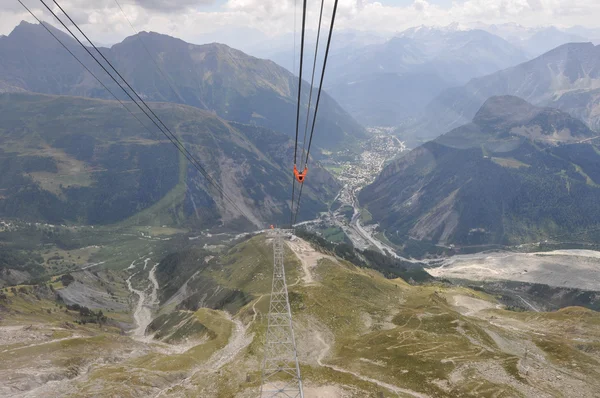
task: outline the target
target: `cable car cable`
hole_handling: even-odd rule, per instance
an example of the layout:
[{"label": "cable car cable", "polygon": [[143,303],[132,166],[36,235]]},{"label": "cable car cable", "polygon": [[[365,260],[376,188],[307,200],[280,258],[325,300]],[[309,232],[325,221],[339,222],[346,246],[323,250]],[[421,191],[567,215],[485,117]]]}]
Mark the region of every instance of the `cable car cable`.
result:
[{"label": "cable car cable", "polygon": [[305,35],[306,12],[307,6],[307,0],[303,0],[302,26],[301,35],[300,55],[299,66],[298,92],[297,105],[297,113],[295,135],[294,163],[296,165],[297,155],[297,150],[299,126],[300,117],[301,97],[302,76],[303,68],[304,43]]},{"label": "cable car cable", "polygon": [[152,55],[139,33],[135,28],[125,12],[121,6],[118,0],[114,0],[119,9],[126,20],[139,41],[142,45],[152,61],[160,73],[175,95],[178,97],[182,104],[185,104],[185,101],[179,92],[174,88],[169,79],[167,75],[159,65],[155,59]]},{"label": "cable car cable", "polygon": [[187,149],[183,144],[166,126],[162,121],[133,89],[129,84],[118,72],[83,32],[58,3],[54,0],[53,1],[71,22],[82,34],[94,48],[105,60],[146,107],[165,128],[171,135],[167,134],[163,129],[117,80],[77,37],[43,0],[39,0],[71,35],[101,67],[109,76],[142,111],[152,122],[190,162],[219,192],[239,213],[250,221],[250,219],[235,203],[224,191],[214,179],[210,175],[193,155]]},{"label": "cable car cable", "polygon": [[[133,112],[130,108],[126,106],[124,102],[120,99],[99,79],[97,75],[92,72],[60,39],[20,0],[18,0],[19,2],[41,26],[43,26],[48,33],[83,67],[94,79],[122,105],[124,109],[134,117],[150,135],[154,134],[144,122],[136,115]],[[139,170],[147,170],[163,168],[163,166],[154,168],[134,169],[125,171],[115,172],[113,173],[118,173],[129,172]],[[29,184],[21,184],[16,187],[29,186]],[[81,174],[88,174],[88,172],[84,173],[77,173],[74,175]],[[183,183],[189,188],[187,182]]]},{"label": "cable car cable", "polygon": [[311,81],[307,111],[305,125],[303,143],[302,153],[302,157],[304,157],[306,146],[306,139],[308,130],[310,110],[311,108],[313,89],[317,58],[320,36],[321,24],[323,12],[324,4],[324,0],[321,0],[321,4],[318,25],[315,49],[314,56]]},{"label": "cable car cable", "polygon": [[[306,11],[307,7],[307,0],[303,0],[303,8],[302,19],[301,36],[300,55],[299,66],[298,89],[297,106],[297,110],[295,132],[294,155],[294,169],[296,168],[297,156],[298,138],[300,114],[301,98],[302,75],[303,69],[304,40],[305,36]],[[293,183],[291,204],[290,209],[290,228],[292,227],[293,221],[296,178],[294,175]]]},{"label": "cable car cable", "polygon": [[321,95],[324,78],[332,36],[335,20],[338,2],[338,0],[335,0],[334,5],[330,28],[326,48],[323,65],[317,97],[317,100],[315,106],[315,111],[312,123],[311,131],[308,148],[307,150],[305,163],[308,163],[310,149],[311,149],[312,140],[314,132],[316,121]]},{"label": "cable car cable", "polygon": [[[328,37],[321,76],[320,81],[315,107],[315,111],[312,123],[311,131],[307,153],[306,154],[305,165],[308,164],[309,154],[312,142],[317,115],[321,94],[323,83],[326,67],[330,46],[335,19],[336,14],[337,10],[338,0],[335,0],[334,5],[330,27]],[[293,217],[292,226],[295,224],[297,217],[299,209],[302,192],[304,184],[301,184],[296,209],[295,216]]]},{"label": "cable car cable", "polygon": [[61,40],[39,19],[21,0],[17,0],[31,15],[40,25],[44,27],[47,32],[55,38],[58,42],[88,73],[109,93],[143,126],[150,133],[149,128],[126,106],[124,102],[120,99],[82,62]]}]

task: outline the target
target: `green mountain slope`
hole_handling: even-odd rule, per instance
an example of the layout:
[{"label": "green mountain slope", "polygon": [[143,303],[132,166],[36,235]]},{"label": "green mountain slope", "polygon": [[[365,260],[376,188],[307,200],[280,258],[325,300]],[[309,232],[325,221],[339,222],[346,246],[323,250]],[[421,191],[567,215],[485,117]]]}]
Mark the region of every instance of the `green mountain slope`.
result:
[{"label": "green mountain slope", "polygon": [[361,205],[367,208],[392,242],[403,244],[409,239],[426,240],[434,243],[463,245],[512,244],[538,240],[554,236],[571,237],[581,240],[598,240],[597,230],[600,223],[600,212],[595,204],[600,198],[600,151],[586,140],[596,135],[580,121],[557,109],[537,108],[516,97],[492,97],[478,112],[473,121],[415,149],[411,153],[387,166],[373,184],[365,188],[359,195]]},{"label": "green mountain slope", "polygon": [[[285,135],[263,128],[225,122],[213,114],[189,106],[160,103],[151,104],[154,110],[200,161],[242,211],[250,217],[249,222],[199,174],[161,133],[150,134],[124,109],[115,101],[27,94],[1,94],[0,99],[0,170],[0,216],[55,223],[70,222],[101,224],[121,222],[139,225],[189,225],[204,227],[226,224],[233,226],[234,219],[246,225],[262,226],[269,223],[283,222],[288,219],[293,145]],[[306,184],[301,217],[313,217],[336,194],[338,183],[316,164],[311,168],[312,184]]]},{"label": "green mountain slope", "polygon": [[[142,32],[102,51],[141,96],[147,100],[180,103],[189,105],[214,112],[224,119],[266,127],[290,135],[294,134],[298,80],[290,72],[270,61],[256,58],[222,44],[194,45],[162,34]],[[40,26],[22,22],[10,35],[0,38],[0,79],[9,85],[31,91],[49,94],[73,95],[111,99],[110,95]],[[322,97],[315,135],[315,145],[323,147],[337,147],[345,143],[350,143],[365,135],[364,129],[332,99],[326,94]],[[105,82],[110,81],[75,41],[58,32],[62,40]],[[307,107],[309,86],[304,82],[302,104]],[[114,92],[122,97],[121,91],[113,84],[108,84]],[[168,78],[168,83],[153,62],[156,62]],[[146,52],[144,45],[150,50],[152,58]]]},{"label": "green mountain slope", "polygon": [[[593,398],[598,388],[598,313],[580,308],[568,308],[552,313],[513,312],[502,309],[492,297],[467,289],[436,285],[410,286],[401,280],[387,280],[376,272],[316,251],[297,239],[286,246],[286,270],[305,397],[344,396],[352,398],[433,397],[446,398],[571,396]],[[250,301],[219,303],[212,288],[196,302],[198,309],[173,311],[170,303],[158,308],[148,301],[154,318],[142,336],[120,330],[133,320],[127,312],[103,311],[107,319],[100,327],[95,323],[80,324],[82,311],[59,309],[47,287],[26,287],[0,295],[3,322],[0,331],[0,375],[7,382],[0,384],[0,394],[73,397],[100,396],[139,397],[143,396],[254,397],[259,391],[271,277],[272,246],[264,236],[258,236],[206,257],[208,264],[187,280],[189,284],[208,277],[224,290],[242,292]],[[181,270],[198,263],[198,257],[184,256],[160,263],[161,272]],[[144,278],[153,271],[138,266],[134,271]],[[165,284],[169,279],[157,278],[160,292]],[[137,284],[143,288],[150,281],[141,278]],[[133,294],[131,307],[135,310],[138,297]],[[206,255],[195,248],[195,255]]]}]

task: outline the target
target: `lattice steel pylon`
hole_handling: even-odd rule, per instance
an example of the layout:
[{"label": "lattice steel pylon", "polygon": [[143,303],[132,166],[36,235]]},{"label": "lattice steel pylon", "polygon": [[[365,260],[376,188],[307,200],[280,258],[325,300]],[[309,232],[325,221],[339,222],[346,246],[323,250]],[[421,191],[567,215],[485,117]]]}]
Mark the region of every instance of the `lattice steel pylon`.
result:
[{"label": "lattice steel pylon", "polygon": [[262,371],[262,383],[260,393],[260,398],[266,398],[277,397],[304,398],[301,378],[293,329],[291,311],[289,302],[287,286],[285,278],[283,237],[284,231],[276,229],[272,231],[274,254],[274,268],[271,297],[268,318],[268,325],[266,335],[265,350]]}]

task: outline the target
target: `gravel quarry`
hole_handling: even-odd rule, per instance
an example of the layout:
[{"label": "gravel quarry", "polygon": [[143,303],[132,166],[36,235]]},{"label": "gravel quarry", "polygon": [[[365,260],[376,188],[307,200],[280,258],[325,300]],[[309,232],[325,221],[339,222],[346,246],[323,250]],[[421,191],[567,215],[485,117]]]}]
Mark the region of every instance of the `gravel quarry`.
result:
[{"label": "gravel quarry", "polygon": [[462,279],[478,281],[510,281],[536,283],[557,287],[575,288],[592,291],[600,291],[600,252],[589,250],[558,250],[549,252],[527,253],[520,253],[498,252],[454,256],[445,260],[439,267],[426,269],[434,277]]},{"label": "gravel quarry", "polygon": [[315,283],[314,278],[311,271],[314,270],[317,265],[319,260],[325,258],[329,259],[333,261],[337,261],[334,257],[323,254],[315,250],[309,243],[302,239],[295,237],[293,239],[286,242],[288,246],[296,255],[301,262],[304,275],[302,278],[305,285],[310,285]]}]

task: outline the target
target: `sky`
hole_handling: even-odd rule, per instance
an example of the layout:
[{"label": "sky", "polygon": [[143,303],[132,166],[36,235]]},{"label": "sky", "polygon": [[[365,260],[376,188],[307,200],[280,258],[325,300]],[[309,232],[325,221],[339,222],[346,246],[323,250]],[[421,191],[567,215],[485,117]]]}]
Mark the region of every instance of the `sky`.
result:
[{"label": "sky", "polygon": [[[123,13],[137,30],[153,31],[178,37],[189,42],[199,44],[210,41],[218,41],[240,47],[264,44],[266,40],[281,38],[294,32],[294,14],[296,18],[296,30],[299,25],[300,9],[295,7],[295,3],[301,4],[303,0],[118,0],[124,12],[119,9],[115,0],[57,0],[89,36],[98,43],[108,45],[116,43],[133,33]],[[592,28],[600,27],[600,0],[351,0],[339,0],[336,30],[352,29],[388,35],[416,25],[433,25],[444,26],[454,22],[465,24],[484,23],[515,23],[527,26],[553,25],[564,27],[580,25]],[[16,0],[0,0],[0,34],[8,34],[22,20],[35,22]],[[39,0],[22,0],[37,16],[50,23],[57,25],[50,13],[46,11]],[[316,29],[320,0],[308,0],[307,29]],[[334,0],[324,0],[325,13],[324,20],[329,21]],[[45,0],[53,8],[57,9],[51,0]]]}]

